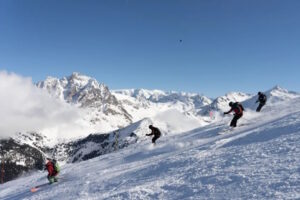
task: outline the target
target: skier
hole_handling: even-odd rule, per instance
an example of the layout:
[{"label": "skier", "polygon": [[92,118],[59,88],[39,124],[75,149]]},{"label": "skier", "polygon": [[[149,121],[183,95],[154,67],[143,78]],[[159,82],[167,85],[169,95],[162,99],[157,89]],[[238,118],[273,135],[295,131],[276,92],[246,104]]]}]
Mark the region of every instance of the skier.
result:
[{"label": "skier", "polygon": [[224,115],[228,114],[233,111],[235,112],[234,116],[230,124],[231,127],[236,127],[236,126],[238,119],[240,119],[243,115],[244,108],[243,107],[239,102],[234,102],[236,103],[230,102],[229,105],[231,108],[228,112],[224,112]]},{"label": "skier", "polygon": [[161,133],[159,129],[158,128],[151,125],[149,125],[149,130],[150,128],[152,132],[150,134],[146,134],[146,136],[149,136],[154,135],[154,137],[152,139],[152,143],[155,144],[155,142],[161,135]]},{"label": "skier", "polygon": [[48,172],[48,176],[47,177],[49,181],[50,185],[51,184],[58,181],[57,176],[59,174],[60,170],[59,166],[56,160],[54,158],[53,160],[49,158],[46,159],[46,164],[45,166]]},{"label": "skier", "polygon": [[258,92],[258,98],[256,102],[257,104],[259,101],[259,106],[257,107],[256,112],[260,112],[261,108],[266,104],[267,98],[265,94],[261,92]]}]

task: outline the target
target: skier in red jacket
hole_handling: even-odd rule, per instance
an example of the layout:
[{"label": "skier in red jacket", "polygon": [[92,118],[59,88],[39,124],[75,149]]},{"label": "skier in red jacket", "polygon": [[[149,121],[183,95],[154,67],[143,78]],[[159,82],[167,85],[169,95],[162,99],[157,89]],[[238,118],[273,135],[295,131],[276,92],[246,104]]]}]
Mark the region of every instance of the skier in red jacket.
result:
[{"label": "skier in red jacket", "polygon": [[48,175],[47,177],[49,181],[50,185],[51,184],[58,181],[57,176],[59,172],[57,162],[54,160],[49,159],[51,158],[47,158],[45,168],[46,166],[47,172],[48,170]]},{"label": "skier in red jacket", "polygon": [[233,111],[235,112],[234,117],[231,122],[230,125],[232,127],[236,127],[236,126],[238,119],[240,119],[243,115],[244,108],[243,107],[239,102],[234,102],[236,103],[230,102],[229,105],[231,108],[228,112],[224,112],[224,114],[228,114]]}]

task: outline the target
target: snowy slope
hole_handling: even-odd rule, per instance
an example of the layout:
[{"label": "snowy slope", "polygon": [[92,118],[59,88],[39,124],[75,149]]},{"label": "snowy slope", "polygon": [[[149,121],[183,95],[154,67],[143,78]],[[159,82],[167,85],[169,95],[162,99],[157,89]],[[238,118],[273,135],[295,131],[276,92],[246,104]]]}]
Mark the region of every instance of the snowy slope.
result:
[{"label": "snowy slope", "polygon": [[238,124],[245,124],[230,132],[225,132],[231,117],[227,117],[220,121],[191,131],[176,135],[165,135],[159,139],[157,146],[152,146],[149,140],[144,140],[116,152],[79,163],[65,165],[62,170],[60,183],[51,186],[47,186],[35,193],[28,191],[32,186],[46,182],[46,172],[40,172],[12,181],[0,186],[0,199],[10,200],[15,199],[128,199],[272,199],[300,199],[300,170],[299,166],[300,158],[300,98],[294,97],[273,104],[271,100],[268,107],[264,108],[262,113],[256,113],[248,110]]}]

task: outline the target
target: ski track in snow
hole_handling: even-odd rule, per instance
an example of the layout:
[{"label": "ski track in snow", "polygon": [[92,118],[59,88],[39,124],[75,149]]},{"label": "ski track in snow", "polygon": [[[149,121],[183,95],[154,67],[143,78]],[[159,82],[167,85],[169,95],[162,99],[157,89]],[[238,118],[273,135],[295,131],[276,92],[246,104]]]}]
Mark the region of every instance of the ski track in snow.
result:
[{"label": "ski track in snow", "polygon": [[300,199],[300,193],[300,99],[294,99],[289,102],[276,104],[264,107],[262,113],[246,112],[243,118],[237,124],[246,124],[220,135],[228,125],[232,117],[226,117],[223,121],[180,134],[164,136],[158,140],[158,144],[154,146],[149,141],[141,141],[119,151],[76,164],[67,164],[62,169],[60,183],[42,188],[35,193],[30,193],[30,188],[46,182],[46,172],[41,172],[9,182],[0,186],[0,199],[7,200],[24,199],[28,200],[51,199],[139,199],[143,200],[152,199]]}]

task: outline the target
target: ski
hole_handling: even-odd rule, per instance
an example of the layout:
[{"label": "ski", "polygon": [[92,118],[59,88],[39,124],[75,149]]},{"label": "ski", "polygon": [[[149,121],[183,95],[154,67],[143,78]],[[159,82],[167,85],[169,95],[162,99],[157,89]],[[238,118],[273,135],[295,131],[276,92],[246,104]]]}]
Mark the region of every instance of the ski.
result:
[{"label": "ski", "polygon": [[30,189],[32,190],[29,191],[34,192],[38,191],[38,189],[45,186],[50,185],[50,183],[43,183],[45,184],[38,185]]},{"label": "ski", "polygon": [[236,125],[238,126],[233,128],[234,127],[227,127],[222,130],[217,134],[221,135],[232,131],[239,129],[239,127],[243,127],[249,125],[249,123],[245,123],[245,124]]},{"label": "ski", "polygon": [[46,183],[39,185],[36,186],[30,189],[30,190],[32,193],[36,192],[41,188],[49,185],[49,186],[54,184],[59,182],[55,182],[53,183],[49,184],[51,183]]}]

